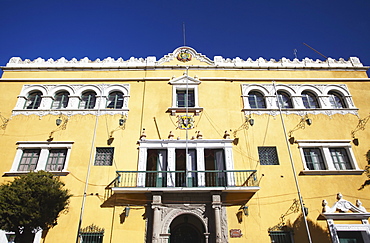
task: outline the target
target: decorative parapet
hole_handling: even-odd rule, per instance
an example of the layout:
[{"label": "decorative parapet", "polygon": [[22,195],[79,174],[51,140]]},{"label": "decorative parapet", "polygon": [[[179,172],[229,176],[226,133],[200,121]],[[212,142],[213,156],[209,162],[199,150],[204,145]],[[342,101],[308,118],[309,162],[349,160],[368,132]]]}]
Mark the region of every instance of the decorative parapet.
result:
[{"label": "decorative parapet", "polygon": [[303,60],[295,59],[291,60],[284,57],[279,60],[272,59],[268,60],[261,57],[255,60],[249,58],[244,60],[239,57],[233,58],[225,58],[221,56],[215,56],[213,61],[206,56],[189,47],[184,46],[176,49],[171,53],[169,53],[158,60],[153,55],[145,58],[138,58],[132,57],[127,60],[121,58],[115,59],[111,57],[108,57],[102,60],[99,59],[91,60],[86,57],[77,61],[76,57],[69,60],[63,57],[56,60],[50,58],[46,60],[41,58],[40,57],[34,60],[27,59],[23,60],[19,57],[12,57],[4,68],[2,69],[13,68],[97,68],[101,69],[108,68],[146,68],[163,67],[164,64],[178,58],[179,53],[185,52],[191,56],[192,58],[204,63],[204,67],[230,68],[271,69],[357,69],[368,69],[368,67],[364,67],[363,65],[357,57],[351,57],[347,60],[341,58],[337,60],[330,58],[326,60],[314,60],[307,58],[301,59]]},{"label": "decorative parapet", "polygon": [[356,206],[350,202],[344,199],[341,193],[337,193],[337,199],[338,201],[331,207],[328,206],[328,202],[324,199],[322,203],[323,208],[322,211],[324,214],[337,213],[351,213],[349,212],[356,213],[368,213],[366,209],[362,206],[362,204],[360,200],[356,200]]},{"label": "decorative parapet", "polygon": [[368,225],[368,219],[370,216],[370,212],[369,212],[363,207],[361,202],[360,200],[356,200],[356,205],[344,199],[341,193],[337,193],[337,202],[331,207],[328,206],[328,202],[325,200],[322,201],[322,207],[323,205],[322,213],[321,215],[327,220],[329,225],[334,224],[334,220],[362,220],[362,223]]},{"label": "decorative parapet", "polygon": [[345,59],[341,58],[337,60],[330,58],[324,61],[320,60],[315,60],[307,58],[307,57],[301,60],[297,59],[290,60],[284,57],[277,61],[274,59],[267,60],[261,57],[255,60],[250,59],[249,57],[246,61],[238,57],[233,59],[227,58],[226,59],[220,56],[215,56],[214,61],[215,65],[220,66],[234,67],[251,68],[277,68],[275,69],[284,68],[295,68],[293,69],[302,68],[355,68],[364,67],[363,65],[357,57],[351,57],[346,61]]},{"label": "decorative parapet", "polygon": [[[321,217],[327,220],[328,227],[331,237],[333,243],[338,243],[343,242],[339,239],[341,239],[341,233],[351,231],[360,233],[364,237],[362,242],[369,242],[370,238],[370,226],[368,220],[370,214],[362,205],[361,201],[356,199],[356,205],[344,199],[341,193],[337,193],[337,202],[331,207],[327,206],[328,202],[325,200],[322,201],[322,205],[323,207]],[[346,223],[339,223],[343,220],[349,221]],[[361,225],[356,221],[361,220]]]}]

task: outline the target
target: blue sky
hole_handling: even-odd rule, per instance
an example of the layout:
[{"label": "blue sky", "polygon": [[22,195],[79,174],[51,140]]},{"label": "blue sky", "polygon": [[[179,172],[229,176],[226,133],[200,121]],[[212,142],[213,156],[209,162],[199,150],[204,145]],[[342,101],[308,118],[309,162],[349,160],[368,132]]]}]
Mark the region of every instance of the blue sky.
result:
[{"label": "blue sky", "polygon": [[244,59],[250,57],[255,60],[260,57],[268,59],[294,58],[294,49],[296,49],[298,58],[324,59],[301,43],[306,43],[326,56],[337,59],[341,57],[347,59],[351,56],[358,56],[364,65],[370,66],[370,0],[320,0],[280,0],[222,0],[189,0],[185,1],[171,0],[88,0],[0,0],[0,66],[5,66],[11,57],[18,56],[23,59],[50,58],[56,59],[63,57],[68,59],[88,57],[93,60],[97,58],[103,59],[108,57],[128,59],[132,56],[137,57],[155,56],[159,58],[184,44],[182,28],[184,22],[186,26],[186,44],[212,59],[216,55],[231,58],[240,57]]}]

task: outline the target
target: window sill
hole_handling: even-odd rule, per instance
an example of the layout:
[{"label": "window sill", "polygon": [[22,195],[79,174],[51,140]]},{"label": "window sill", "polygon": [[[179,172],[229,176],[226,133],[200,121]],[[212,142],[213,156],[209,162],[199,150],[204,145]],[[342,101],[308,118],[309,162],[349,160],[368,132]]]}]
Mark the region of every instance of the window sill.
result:
[{"label": "window sill", "polygon": [[300,170],[300,175],[359,175],[363,174],[364,170],[302,170],[301,172]]},{"label": "window sill", "polygon": [[[292,108],[282,108],[282,113],[287,114],[294,114],[301,115],[302,113],[315,114],[325,114],[330,116],[336,114],[341,114],[343,115],[348,114],[352,114],[357,115],[358,109],[359,108],[352,108],[332,109],[321,108],[313,109]],[[274,116],[278,115],[280,109],[276,108],[272,109],[271,108],[257,109],[250,109],[252,108],[245,109],[245,108],[241,110],[246,113],[249,114],[254,114],[258,115],[263,114],[269,114]]]},{"label": "window sill", "polygon": [[76,115],[86,115],[90,114],[95,115],[101,115],[110,114],[108,115],[122,114],[126,115],[129,110],[128,108],[116,109],[111,109],[107,108],[101,109],[70,109],[66,108],[68,109],[15,109],[11,112],[13,116],[20,115],[34,115],[43,116],[51,114],[52,115],[65,115],[69,116]]},{"label": "window sill", "polygon": [[178,113],[186,113],[187,110],[190,113],[194,113],[195,116],[199,116],[200,112],[204,110],[203,109],[202,107],[188,107],[187,109],[184,107],[170,107],[169,109],[168,107],[168,112],[170,112],[172,116],[175,116],[177,112]]},{"label": "window sill", "polygon": [[[20,176],[26,174],[30,173],[28,172],[30,171],[16,171],[14,172],[4,172],[3,177],[11,177]],[[71,172],[67,171],[48,171],[51,173],[56,176],[66,176]]]}]

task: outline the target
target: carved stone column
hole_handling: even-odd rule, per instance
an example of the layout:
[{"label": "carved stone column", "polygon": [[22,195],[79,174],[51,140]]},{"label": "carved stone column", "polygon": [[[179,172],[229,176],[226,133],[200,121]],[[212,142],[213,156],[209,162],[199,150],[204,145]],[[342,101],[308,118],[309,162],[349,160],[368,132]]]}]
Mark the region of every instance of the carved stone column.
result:
[{"label": "carved stone column", "polygon": [[222,236],[221,217],[221,208],[222,204],[221,199],[221,195],[212,195],[212,208],[214,209],[215,213],[215,220],[216,238],[216,243],[222,243]]},{"label": "carved stone column", "polygon": [[152,243],[158,243],[160,242],[161,220],[161,204],[162,206],[161,199],[161,195],[153,195],[152,205],[153,213],[153,228]]}]

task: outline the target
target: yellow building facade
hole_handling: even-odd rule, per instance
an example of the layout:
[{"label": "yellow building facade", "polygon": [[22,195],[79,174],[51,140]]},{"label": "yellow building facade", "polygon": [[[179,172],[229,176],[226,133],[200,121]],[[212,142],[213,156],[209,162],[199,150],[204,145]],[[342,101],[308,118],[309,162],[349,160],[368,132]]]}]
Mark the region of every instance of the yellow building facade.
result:
[{"label": "yellow building facade", "polygon": [[[14,177],[31,171],[46,170],[58,175],[73,195],[67,212],[61,214],[55,227],[46,231],[36,233],[35,242],[162,242],[180,243],[185,242],[370,242],[369,214],[365,208],[370,208],[369,188],[365,185],[368,178],[364,171],[368,163],[366,155],[370,149],[369,106],[370,81],[366,73],[367,69],[358,58],[318,61],[308,59],[298,60],[232,59],[215,56],[212,60],[192,48],[183,46],[162,57],[92,60],[87,59],[27,60],[12,57],[4,68],[0,84],[1,147],[0,182],[12,181]],[[0,231],[0,242],[7,242],[12,233]]]}]

